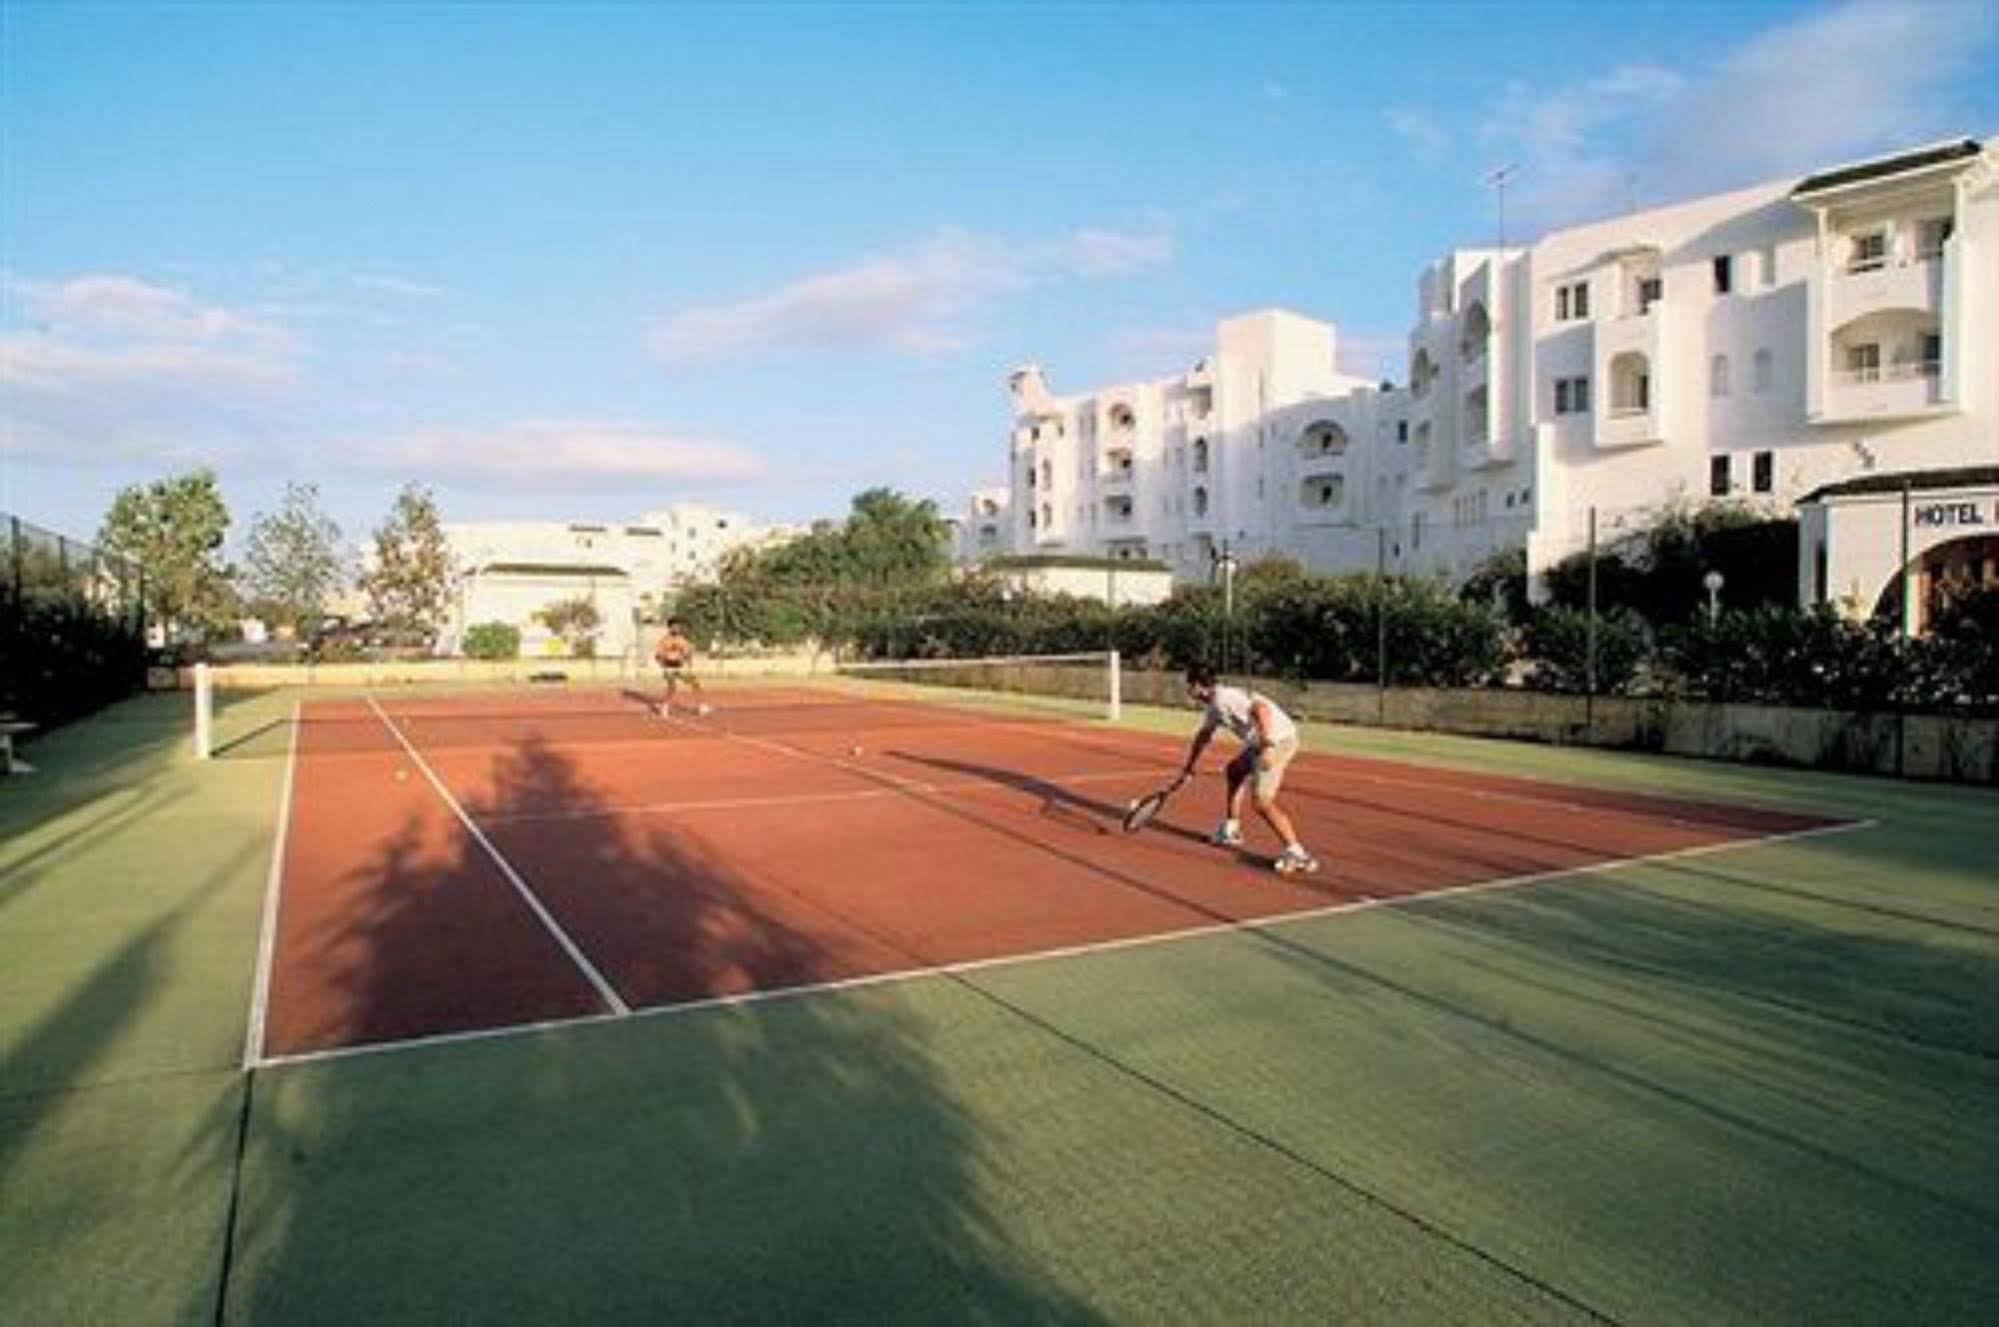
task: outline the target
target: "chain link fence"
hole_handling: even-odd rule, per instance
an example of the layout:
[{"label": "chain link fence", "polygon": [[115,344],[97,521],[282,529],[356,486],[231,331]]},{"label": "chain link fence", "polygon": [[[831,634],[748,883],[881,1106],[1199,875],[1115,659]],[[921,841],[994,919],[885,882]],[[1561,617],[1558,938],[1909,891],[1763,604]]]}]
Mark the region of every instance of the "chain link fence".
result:
[{"label": "chain link fence", "polygon": [[138,564],[0,512],[0,717],[48,726],[71,720],[144,688],[146,672],[146,588],[144,571]]}]

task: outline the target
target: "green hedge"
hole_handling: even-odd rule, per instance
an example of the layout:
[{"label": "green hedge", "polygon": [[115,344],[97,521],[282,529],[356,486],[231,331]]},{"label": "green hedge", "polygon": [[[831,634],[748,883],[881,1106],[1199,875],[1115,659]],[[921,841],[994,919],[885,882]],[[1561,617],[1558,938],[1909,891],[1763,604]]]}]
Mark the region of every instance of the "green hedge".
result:
[{"label": "green hedge", "polygon": [[134,621],[109,615],[78,595],[26,595],[20,600],[0,599],[0,711],[46,726],[70,721],[144,688],[147,656],[144,638]]},{"label": "green hedge", "polygon": [[509,623],[494,621],[471,625],[467,628],[463,640],[463,652],[468,658],[484,660],[511,660],[519,657],[521,637],[519,628]]}]

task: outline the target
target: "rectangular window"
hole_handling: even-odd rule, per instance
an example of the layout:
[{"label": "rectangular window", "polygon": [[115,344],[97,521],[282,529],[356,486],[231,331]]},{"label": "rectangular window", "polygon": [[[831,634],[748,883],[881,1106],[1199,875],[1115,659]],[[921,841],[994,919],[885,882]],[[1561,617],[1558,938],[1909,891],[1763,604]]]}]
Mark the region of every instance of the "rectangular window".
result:
[{"label": "rectangular window", "polygon": [[1918,259],[1931,260],[1941,257],[1945,244],[1953,233],[1953,218],[1946,217],[1927,220],[1920,224],[1918,243]]},{"label": "rectangular window", "polygon": [[1721,255],[1713,258],[1713,269],[1714,289],[1717,294],[1729,294],[1732,289],[1732,258],[1728,255]]},{"label": "rectangular window", "polygon": [[1584,281],[1556,288],[1556,321],[1585,320],[1589,315],[1588,283]]},{"label": "rectangular window", "polygon": [[1576,413],[1588,414],[1591,410],[1590,389],[1590,380],[1587,376],[1574,379],[1572,383],[1571,400],[1573,408]]},{"label": "rectangular window", "polygon": [[1726,455],[1711,457],[1710,470],[1710,495],[1718,497],[1727,496],[1731,489],[1730,457]]},{"label": "rectangular window", "polygon": [[1563,415],[1570,412],[1569,389],[1569,379],[1557,379],[1554,385],[1554,414]]},{"label": "rectangular window", "polygon": [[1774,460],[1772,451],[1760,451],[1753,454],[1752,463],[1752,490],[1758,493],[1767,493],[1773,490]]},{"label": "rectangular window", "polygon": [[1573,307],[1574,317],[1578,319],[1585,319],[1590,316],[1589,301],[1589,287],[1587,282],[1580,282],[1574,288]]},{"label": "rectangular window", "polygon": [[1397,423],[1397,442],[1406,444],[1408,440],[1408,422],[1404,420]]},{"label": "rectangular window", "polygon": [[1940,334],[1926,333],[1921,336],[1921,369],[1925,376],[1937,376],[1940,372],[1942,356],[1942,338]]},{"label": "rectangular window", "polygon": [[1556,289],[1556,311],[1555,316],[1557,321],[1569,321],[1569,289],[1566,285]]},{"label": "rectangular window", "polygon": [[1846,367],[1851,379],[1856,382],[1875,382],[1880,378],[1880,347],[1878,343],[1865,343],[1848,347]]},{"label": "rectangular window", "polygon": [[1848,269],[1853,272],[1861,272],[1877,270],[1885,266],[1887,237],[1884,231],[1870,232],[1853,237],[1852,256]]},{"label": "rectangular window", "polygon": [[1651,306],[1662,298],[1663,282],[1661,277],[1642,278],[1638,284],[1638,295],[1639,311],[1642,315],[1649,310]]}]

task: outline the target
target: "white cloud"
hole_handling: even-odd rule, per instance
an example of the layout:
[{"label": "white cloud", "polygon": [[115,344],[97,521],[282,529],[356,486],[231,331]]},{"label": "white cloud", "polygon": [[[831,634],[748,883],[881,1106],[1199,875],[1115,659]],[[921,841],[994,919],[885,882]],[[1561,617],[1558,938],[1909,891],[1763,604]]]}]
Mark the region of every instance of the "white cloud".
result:
[{"label": "white cloud", "polygon": [[764,477],[769,467],[749,449],[731,443],[693,438],[643,426],[585,421],[530,421],[496,428],[428,430],[359,444],[349,452],[356,462],[370,469],[420,476],[467,487],[530,484],[545,492],[562,493],[614,490],[632,485],[740,481]]},{"label": "white cloud", "polygon": [[1961,102],[1948,94],[1957,80],[1990,66],[1998,11],[1989,5],[1887,5],[1866,1],[1818,11],[1752,36],[1707,68],[1687,71],[1637,63],[1580,82],[1551,88],[1513,83],[1487,115],[1479,138],[1486,149],[1520,166],[1517,191],[1508,197],[1508,212],[1530,229],[1572,222],[1647,204],[1743,186],[1975,128],[1951,120]]},{"label": "white cloud", "polygon": [[9,294],[19,299],[27,326],[0,331],[0,381],[19,389],[58,392],[122,385],[198,390],[280,386],[296,381],[299,340],[285,327],[218,305],[200,303],[185,292],[122,274],[89,275],[56,283],[9,281]]},{"label": "white cloud", "polygon": [[1043,245],[1016,246],[955,230],[944,230],[910,251],[877,255],[802,279],[745,301],[686,310],[667,317],[652,331],[652,349],[665,360],[680,361],[775,349],[887,348],[919,356],[961,350],[969,341],[962,322],[977,310],[1057,273],[1088,279],[1112,276],[1165,262],[1171,255],[1171,240],[1163,231],[1135,232],[1088,229]]},{"label": "white cloud", "polygon": [[1451,141],[1449,132],[1433,117],[1419,110],[1406,107],[1391,107],[1384,112],[1384,120],[1392,132],[1408,141],[1417,152],[1426,157],[1435,157],[1443,153]]},{"label": "white cloud", "polygon": [[383,273],[360,273],[351,278],[355,287],[364,292],[415,300],[440,298],[448,292],[437,286]]}]

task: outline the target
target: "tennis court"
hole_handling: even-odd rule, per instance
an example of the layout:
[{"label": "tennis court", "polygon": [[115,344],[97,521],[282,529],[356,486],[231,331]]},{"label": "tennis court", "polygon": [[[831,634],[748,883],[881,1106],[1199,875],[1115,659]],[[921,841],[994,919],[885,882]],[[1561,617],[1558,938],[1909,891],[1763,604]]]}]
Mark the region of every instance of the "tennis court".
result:
[{"label": "tennis court", "polygon": [[284,853],[273,891],[270,972],[256,1058],[285,1057],[842,984],[1137,942],[1764,839],[1843,828],[1843,820],[1444,773],[1390,762],[1305,756],[1286,784],[1306,840],[1323,845],[1329,867],[1306,881],[1275,876],[1266,854],[1205,843],[1221,807],[1220,749],[1210,749],[1205,777],[1140,834],[1121,833],[1123,803],[1169,780],[1185,751],[1168,737],[1111,730],[1078,717],[983,712],[910,694],[855,696],[850,685],[712,689],[710,712],[658,716],[646,695],[612,688],[303,701],[286,727],[292,769]]},{"label": "tennis court", "polygon": [[187,699],[143,696],[36,744],[37,777],[0,787],[0,1314],[18,1322],[1617,1322],[1990,1322],[1999,1289],[1999,898],[1989,860],[1999,809],[1990,791],[1404,734],[1311,728],[1284,795],[1325,870],[1301,882],[1205,841],[1219,806],[1221,748],[1151,827],[1123,834],[1122,810],[1178,765],[1193,713],[1131,710],[1111,723],[1099,686],[1060,687],[1061,699],[813,678],[710,686],[711,713],[662,719],[616,685],[217,693],[212,760],[192,760]]}]

